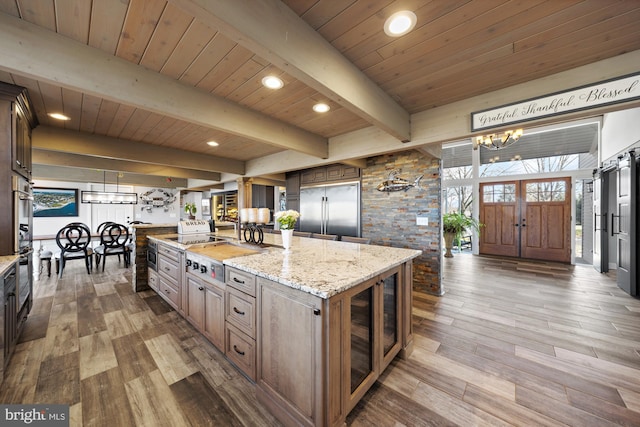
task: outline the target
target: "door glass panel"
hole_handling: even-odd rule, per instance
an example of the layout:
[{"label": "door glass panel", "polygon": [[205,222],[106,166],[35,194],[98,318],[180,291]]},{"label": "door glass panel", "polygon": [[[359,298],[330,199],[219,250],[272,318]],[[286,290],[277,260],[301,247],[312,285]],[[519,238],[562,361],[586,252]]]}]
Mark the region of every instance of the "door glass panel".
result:
[{"label": "door glass panel", "polygon": [[397,325],[397,315],[396,311],[397,305],[397,282],[398,274],[396,273],[384,279],[383,288],[383,350],[385,355],[391,350],[398,340]]},{"label": "door glass panel", "polygon": [[542,182],[526,183],[526,202],[551,202],[564,201],[566,196],[566,183],[563,181],[552,181],[548,182]]},{"label": "door glass panel", "polygon": [[351,298],[351,393],[353,393],[369,374],[373,370],[372,361],[372,342],[373,325],[372,306],[373,288],[370,287]]},{"label": "door glass panel", "polygon": [[483,201],[486,203],[495,203],[514,202],[516,198],[516,188],[515,184],[496,184],[492,185],[488,185],[483,187]]}]

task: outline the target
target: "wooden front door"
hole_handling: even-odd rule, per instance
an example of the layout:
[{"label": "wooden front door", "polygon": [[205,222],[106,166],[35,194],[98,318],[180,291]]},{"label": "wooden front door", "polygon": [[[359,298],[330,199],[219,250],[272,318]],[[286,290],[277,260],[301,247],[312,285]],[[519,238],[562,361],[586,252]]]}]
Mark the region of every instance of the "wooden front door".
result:
[{"label": "wooden front door", "polygon": [[518,189],[518,181],[509,182],[480,184],[480,222],[485,226],[481,228],[479,252],[483,254],[510,256],[515,257],[519,256],[519,237],[518,220],[519,216]]},{"label": "wooden front door", "polygon": [[571,262],[571,185],[570,178],[554,178],[533,180],[480,184],[480,222],[486,225],[481,230],[479,252],[483,254],[500,255],[563,262]]}]

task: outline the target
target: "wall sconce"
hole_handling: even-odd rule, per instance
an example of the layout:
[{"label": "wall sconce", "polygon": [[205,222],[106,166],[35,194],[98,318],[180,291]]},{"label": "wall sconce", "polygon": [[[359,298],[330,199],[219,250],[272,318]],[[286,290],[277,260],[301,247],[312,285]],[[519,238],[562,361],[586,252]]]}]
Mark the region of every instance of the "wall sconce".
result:
[{"label": "wall sconce", "polygon": [[593,193],[593,181],[588,181],[584,183],[585,192],[588,193]]},{"label": "wall sconce", "polygon": [[473,148],[476,151],[480,145],[490,150],[498,150],[509,146],[518,141],[523,134],[523,129],[518,129],[514,130],[508,130],[501,134],[492,134],[479,136],[475,137]]}]

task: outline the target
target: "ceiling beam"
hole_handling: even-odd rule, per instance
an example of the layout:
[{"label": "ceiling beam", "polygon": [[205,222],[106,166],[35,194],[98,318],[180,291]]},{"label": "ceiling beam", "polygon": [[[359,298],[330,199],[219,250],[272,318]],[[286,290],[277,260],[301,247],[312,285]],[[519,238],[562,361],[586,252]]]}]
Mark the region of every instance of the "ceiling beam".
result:
[{"label": "ceiling beam", "polygon": [[[52,165],[39,165],[37,164],[33,166],[33,178],[37,180],[44,180],[91,183],[101,184],[105,183],[105,176],[103,171],[92,169],[85,169]],[[143,175],[128,173],[123,174],[122,178],[115,179],[111,172],[107,177],[106,185],[114,185],[117,183],[121,185],[132,185],[148,187],[173,188],[183,188],[188,186],[188,180],[183,178],[169,178],[157,176]]]},{"label": "ceiling beam", "polygon": [[259,142],[304,153],[321,158],[328,158],[328,139],[283,122],[224,99],[178,82],[171,78],[114,56],[28,22],[0,12],[0,27],[2,35],[0,39],[0,69],[109,100],[244,137]]},{"label": "ceiling beam", "polygon": [[169,0],[173,3],[203,22],[217,29],[228,37],[349,110],[403,142],[411,140],[410,114],[404,109],[288,7],[279,1],[231,0]]},{"label": "ceiling beam", "polygon": [[[37,149],[32,149],[32,164],[66,166],[87,169],[103,170],[119,172],[126,172],[145,175],[159,176],[165,178],[204,179],[214,181],[220,181],[222,175],[218,172],[201,171],[190,169],[178,168],[169,166],[112,159],[60,152],[49,151]],[[64,179],[64,175],[59,178]]]},{"label": "ceiling beam", "polygon": [[119,160],[128,160],[136,162],[170,166],[178,168],[198,170],[212,172],[224,172],[244,175],[245,165],[243,161],[217,157],[188,151],[109,137],[44,126],[38,126],[32,132],[32,144],[34,149],[70,153],[82,153],[87,156]]}]

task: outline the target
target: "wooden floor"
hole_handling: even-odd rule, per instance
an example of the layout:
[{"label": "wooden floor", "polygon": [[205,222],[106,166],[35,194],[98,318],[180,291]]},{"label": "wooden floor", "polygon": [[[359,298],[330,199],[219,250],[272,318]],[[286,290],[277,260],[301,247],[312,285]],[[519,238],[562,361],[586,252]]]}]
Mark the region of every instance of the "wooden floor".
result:
[{"label": "wooden floor", "polygon": [[[346,421],[350,426],[482,426],[486,425],[553,426],[640,425],[640,302],[618,289],[613,278],[596,273],[591,267],[515,261],[460,254],[444,261],[444,297],[417,294],[414,299],[415,350],[408,360],[395,360]],[[131,290],[130,269],[118,268],[110,259],[109,272],[86,275],[81,262],[69,262],[63,279],[45,278],[36,283],[34,307],[0,393],[1,403],[66,403],[71,405],[71,426],[205,426],[274,426],[279,424],[256,401],[253,385],[152,291],[135,294]]]}]

